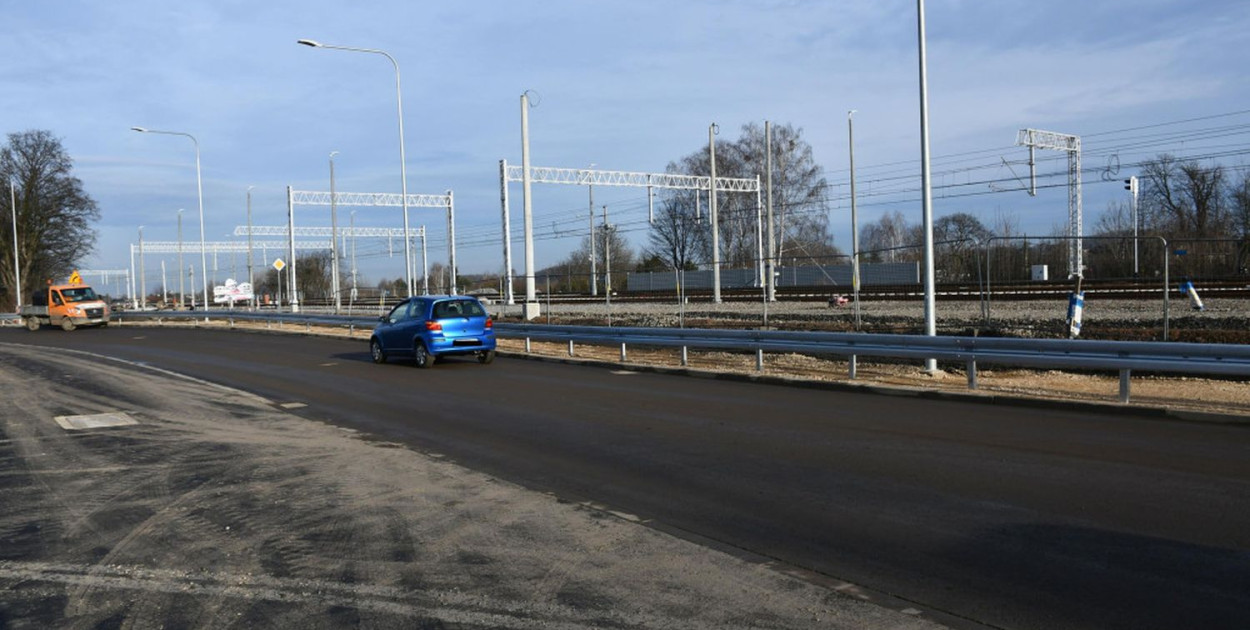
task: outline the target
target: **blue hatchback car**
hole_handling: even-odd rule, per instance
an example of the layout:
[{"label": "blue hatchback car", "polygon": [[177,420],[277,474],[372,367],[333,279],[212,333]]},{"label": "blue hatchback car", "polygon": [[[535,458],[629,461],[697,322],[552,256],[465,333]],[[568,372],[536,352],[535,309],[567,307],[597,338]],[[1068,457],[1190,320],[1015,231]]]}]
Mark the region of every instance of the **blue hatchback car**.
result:
[{"label": "blue hatchback car", "polygon": [[370,339],[370,353],[374,363],[384,363],[392,357],[411,357],[419,368],[432,368],[436,357],[447,355],[474,354],[482,364],[490,364],[495,358],[496,341],[492,320],[481,303],[472,296],[416,296],[403,301],[381,318]]}]

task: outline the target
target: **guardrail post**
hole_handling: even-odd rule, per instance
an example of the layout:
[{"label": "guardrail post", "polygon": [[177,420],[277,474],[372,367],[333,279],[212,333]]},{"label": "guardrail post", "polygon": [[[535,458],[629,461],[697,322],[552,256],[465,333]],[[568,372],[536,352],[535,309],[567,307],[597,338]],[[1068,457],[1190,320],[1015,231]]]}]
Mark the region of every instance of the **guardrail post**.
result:
[{"label": "guardrail post", "polygon": [[688,367],[688,347],[683,345],[681,348],[681,367]]},{"label": "guardrail post", "polygon": [[757,348],[756,357],[756,372],[763,372],[764,368],[764,357],[762,348]]},{"label": "guardrail post", "polygon": [[968,389],[973,390],[977,390],[977,368],[975,360],[968,360],[966,365]]},{"label": "guardrail post", "polygon": [[235,321],[233,317],[229,317],[231,318],[228,318],[228,323],[230,328],[234,328],[235,326]]},{"label": "guardrail post", "polygon": [[1128,403],[1130,399],[1130,381],[1131,369],[1120,369],[1120,377],[1119,398],[1121,403]]},{"label": "guardrail post", "polygon": [[573,358],[574,354],[574,342],[571,338],[568,342],[568,356]]},{"label": "guardrail post", "polygon": [[627,354],[626,343],[622,341],[620,348],[620,360],[623,364],[627,359]]},{"label": "guardrail post", "polygon": [[532,352],[531,339],[530,337],[525,337],[525,350],[526,354],[530,354]]},{"label": "guardrail post", "polygon": [[849,380],[855,380],[857,376],[857,355],[849,355],[848,360],[848,376]]}]

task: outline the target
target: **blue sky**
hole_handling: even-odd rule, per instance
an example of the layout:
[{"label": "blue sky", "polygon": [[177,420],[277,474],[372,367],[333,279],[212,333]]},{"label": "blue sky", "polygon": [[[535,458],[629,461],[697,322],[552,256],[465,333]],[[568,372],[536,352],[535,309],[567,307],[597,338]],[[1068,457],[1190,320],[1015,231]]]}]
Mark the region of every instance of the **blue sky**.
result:
[{"label": "blue sky", "polygon": [[[801,126],[831,184],[832,228],[838,245],[849,250],[846,110],[854,109],[862,224],[895,209],[919,223],[919,120],[915,1],[656,1],[292,2],[114,1],[8,2],[0,45],[0,117],[6,133],[46,128],[62,139],[89,194],[101,204],[100,241],[86,268],[124,269],[140,224],[149,240],[175,240],[177,210],[184,207],[184,237],[197,240],[194,150],[185,138],[134,133],[131,126],[187,132],[198,137],[202,154],[207,241],[225,240],[246,219],[246,189],[252,185],[254,224],[279,225],[286,221],[285,188],[327,190],[329,153],[334,150],[339,191],[398,192],[400,182],[393,68],[382,56],[299,47],[297,38],[388,51],[401,66],[409,193],[456,192],[460,269],[467,274],[501,271],[498,160],[520,164],[519,94],[532,89],[540,97],[530,116],[533,164],[655,172],[705,145],[709,123],[719,123],[722,139],[733,140],[742,124],[767,120]],[[1059,186],[1032,198],[1000,181],[993,190],[982,181],[1024,173],[1025,150],[1013,146],[1017,129],[1031,127],[1082,135],[1086,168],[1107,165],[1103,173],[1085,174],[1086,231],[1109,202],[1125,199],[1119,178],[1133,173],[1132,164],[1164,151],[1201,157],[1234,147],[1221,162],[1242,165],[1250,97],[1245,65],[1250,44],[1250,6],[1243,1],[927,1],[931,145],[935,179],[935,215],[971,211],[988,224],[1007,214],[1027,233],[1049,233],[1067,221],[1066,192]],[[535,186],[538,266],[562,259],[586,233],[584,189]],[[645,241],[645,191],[597,189],[596,204],[606,204],[637,245]],[[367,280],[402,276],[402,246],[360,242],[360,267]],[[445,261],[443,217],[435,211],[412,209],[412,223],[429,226],[431,261]],[[356,225],[400,227],[399,210],[361,209]],[[328,210],[299,208],[297,225],[329,225]],[[1063,174],[1062,155],[1040,156],[1039,172]],[[512,185],[513,226],[520,227],[520,185]],[[522,260],[520,241],[514,243],[514,267]]]}]

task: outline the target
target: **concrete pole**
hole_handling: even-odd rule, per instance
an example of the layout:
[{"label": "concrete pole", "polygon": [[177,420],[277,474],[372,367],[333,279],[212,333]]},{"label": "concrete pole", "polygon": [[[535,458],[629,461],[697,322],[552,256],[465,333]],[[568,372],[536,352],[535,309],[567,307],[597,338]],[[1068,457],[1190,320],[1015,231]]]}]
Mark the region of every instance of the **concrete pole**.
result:
[{"label": "concrete pole", "polygon": [[289,258],[287,267],[288,271],[288,279],[287,290],[292,313],[299,313],[298,295],[296,277],[296,261],[294,237],[294,230],[293,209],[294,207],[292,187],[287,186],[288,200],[288,228]]},{"label": "concrete pole", "polygon": [[[924,299],[925,335],[936,336],[935,304],[935,282],[933,228],[930,164],[930,154],[928,128],[927,74],[924,0],[917,0],[919,68],[921,155],[923,200],[924,284],[925,295]],[[937,368],[935,359],[930,358],[925,361],[925,371],[935,372]]]},{"label": "concrete pole", "polygon": [[356,257],[356,235],[354,229],[354,218],[356,211],[352,210],[350,214],[351,244],[351,275],[352,279],[351,292],[351,302],[354,303],[358,296]]},{"label": "concrete pole", "polygon": [[17,213],[14,181],[10,178],[11,205],[13,232],[13,239],[14,247],[13,251],[16,294],[16,305],[19,312],[22,304],[22,291],[18,249],[19,250]]},{"label": "concrete pole", "polygon": [[144,265],[145,264],[144,257],[143,226],[139,226],[138,230],[139,244],[139,278],[140,304],[140,308],[146,308],[146,292],[145,281],[146,279]]},{"label": "concrete pole", "polygon": [[129,277],[130,291],[133,308],[138,309],[139,307],[137,295],[135,288],[135,266],[134,262],[135,248],[135,244],[130,244],[130,272]]},{"label": "concrete pole", "polygon": [[331,290],[334,297],[334,313],[338,314],[341,309],[341,299],[339,283],[339,263],[337,244],[337,232],[335,182],[334,157],[339,151],[332,151],[329,155],[330,181],[331,233]]},{"label": "concrete pole", "polygon": [[764,244],[763,227],[763,206],[761,194],[760,178],[757,174],[756,181],[757,203],[756,211],[757,217],[756,243],[757,247],[757,275],[759,279],[761,288],[766,288]]},{"label": "concrete pole", "polygon": [[716,166],[714,137],[719,127],[713,122],[709,127],[710,186],[709,209],[709,218],[711,223],[713,290],[713,303],[721,303],[720,268],[719,236],[716,185]]},{"label": "concrete pole", "polygon": [[594,224],[595,212],[593,193],[593,185],[589,185],[589,219],[590,241],[590,288],[592,297],[597,296],[597,261],[596,232]]},{"label": "concrete pole", "polygon": [[773,185],[772,180],[773,169],[772,158],[772,133],[770,120],[765,122],[766,174],[767,235],[767,301],[776,301],[775,285],[776,281],[775,270],[775,256],[776,256],[772,189]]},{"label": "concrete pole", "polygon": [[605,279],[604,283],[605,295],[606,300],[610,305],[611,285],[610,246],[610,226],[608,222],[608,208],[605,204],[601,209],[603,209],[604,252],[605,256]]},{"label": "concrete pole", "polygon": [[455,240],[455,220],[454,197],[452,189],[447,191],[448,203],[447,213],[448,233],[448,243],[450,275],[450,295],[458,295],[457,282],[457,266]]},{"label": "concrete pole", "polygon": [[852,282],[855,329],[860,330],[861,320],[859,296],[860,284],[859,253],[859,239],[857,223],[857,203],[854,160],[853,115],[857,110],[850,110],[847,115],[848,121],[849,164],[850,172],[852,263]]},{"label": "concrete pole", "polygon": [[430,295],[429,284],[429,275],[428,252],[425,226],[423,224],[420,229],[421,246],[423,286],[423,295]]},{"label": "concrete pole", "polygon": [[247,260],[248,282],[252,289],[251,309],[255,310],[257,305],[256,294],[254,279],[253,253],[252,217],[251,190],[255,187],[250,185],[247,189],[247,213],[248,235],[248,251]]},{"label": "concrete pole", "polygon": [[501,197],[503,242],[504,272],[505,284],[503,291],[507,305],[513,305],[515,302],[513,284],[513,268],[511,248],[510,217],[507,176],[507,160],[500,160],[500,175]]},{"label": "concrete pole", "polygon": [[526,301],[524,307],[524,318],[528,320],[535,318],[539,315],[539,306],[536,300],[534,257],[531,183],[528,117],[529,102],[527,94],[523,93],[520,98],[522,133],[522,172],[523,194],[523,220],[525,247]]},{"label": "concrete pole", "polygon": [[179,308],[185,307],[186,303],[186,295],[183,281],[185,274],[185,268],[183,264],[183,244],[182,215],[185,209],[178,209],[178,219],[177,225],[178,235],[178,266],[179,288]]}]

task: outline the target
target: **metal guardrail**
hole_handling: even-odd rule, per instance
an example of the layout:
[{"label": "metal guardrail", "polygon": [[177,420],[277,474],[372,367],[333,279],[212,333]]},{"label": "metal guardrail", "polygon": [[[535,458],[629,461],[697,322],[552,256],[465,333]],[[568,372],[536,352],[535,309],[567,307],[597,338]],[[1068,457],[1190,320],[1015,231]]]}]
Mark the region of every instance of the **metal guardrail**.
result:
[{"label": "metal guardrail", "polygon": [[[685,366],[688,348],[756,353],[758,369],[763,370],[763,352],[782,352],[847,357],[850,378],[854,380],[858,356],[900,359],[933,359],[965,365],[969,389],[977,389],[977,364],[1120,372],[1120,401],[1129,402],[1131,372],[1172,373],[1250,377],[1250,345],[1046,339],[1033,339],[816,332],[667,328],[567,326],[495,323],[496,334],[502,338],[525,339],[528,353],[531,340],[566,343],[572,356],[576,344],[620,346],[622,362],[629,346],[682,347],[682,362]],[[289,325],[346,327],[350,330],[372,328],[379,320],[375,317],[229,311],[185,311],[181,312],[124,312],[114,315],[114,321],[123,326],[126,320],[203,319],[226,319],[230,321],[261,321]]]}]

